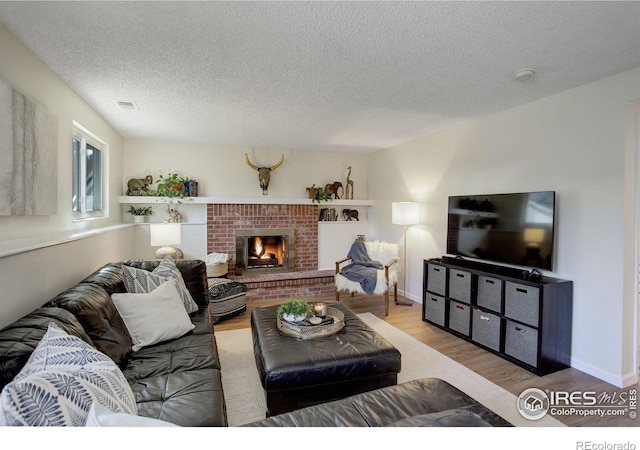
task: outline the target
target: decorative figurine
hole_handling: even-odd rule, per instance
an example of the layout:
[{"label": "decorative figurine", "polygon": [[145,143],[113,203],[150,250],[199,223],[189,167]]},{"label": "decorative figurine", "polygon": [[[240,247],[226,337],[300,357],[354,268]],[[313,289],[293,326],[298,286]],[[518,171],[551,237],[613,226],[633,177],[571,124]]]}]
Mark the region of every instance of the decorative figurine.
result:
[{"label": "decorative figurine", "polygon": [[347,168],[349,172],[348,172],[346,184],[345,199],[354,199],[353,194],[354,186],[353,182],[350,178],[351,172],[351,166]]},{"label": "decorative figurine", "polygon": [[126,194],[128,196],[140,196],[147,195],[147,190],[153,182],[153,178],[150,174],[143,179],[132,178],[128,180],[127,185],[128,188]]},{"label": "decorative figurine", "polygon": [[345,221],[350,221],[354,219],[359,222],[359,214],[358,210],[344,209],[343,208],[342,214],[343,212],[343,217]]},{"label": "decorative figurine", "polygon": [[168,213],[169,217],[165,221],[165,223],[180,223],[184,222],[183,215],[182,217],[181,213],[174,209],[170,206],[168,206]]},{"label": "decorative figurine", "polygon": [[260,187],[261,187],[264,195],[268,195],[268,187],[270,180],[270,172],[277,168],[283,163],[284,159],[284,155],[282,155],[280,161],[274,165],[270,167],[259,167],[250,162],[248,155],[245,152],[245,159],[247,164],[253,169],[258,171]]},{"label": "decorative figurine", "polygon": [[335,199],[340,199],[340,195],[343,193],[339,191],[343,189],[343,187],[342,183],[338,181],[333,181],[335,182],[326,185],[325,188],[325,192],[331,194],[333,194]]}]

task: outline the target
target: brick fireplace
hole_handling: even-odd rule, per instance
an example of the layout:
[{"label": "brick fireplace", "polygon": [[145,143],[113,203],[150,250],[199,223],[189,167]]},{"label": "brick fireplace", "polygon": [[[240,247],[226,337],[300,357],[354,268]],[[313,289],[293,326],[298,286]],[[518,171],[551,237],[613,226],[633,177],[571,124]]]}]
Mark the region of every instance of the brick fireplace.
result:
[{"label": "brick fireplace", "polygon": [[292,271],[297,272],[318,270],[318,205],[256,204],[207,204],[207,245],[208,253],[215,252],[229,255],[229,274],[238,276],[243,275],[236,270],[236,240],[238,231],[252,229],[281,229],[292,228],[294,232],[295,250],[295,258]]},{"label": "brick fireplace", "polygon": [[277,228],[259,229],[252,228],[248,229],[235,230],[236,236],[236,255],[235,274],[247,275],[254,274],[289,272],[294,271],[295,253],[295,234],[293,228],[281,229]]},{"label": "brick fireplace", "polygon": [[[329,270],[318,270],[318,205],[227,204],[207,204],[207,244],[208,252],[226,253],[230,257],[228,276],[247,284],[247,301],[253,301],[295,298],[304,298],[332,294],[334,290],[333,272]],[[276,234],[280,234],[282,229],[293,229],[293,239],[295,247],[295,255],[291,270],[265,274],[257,270],[258,275],[243,275],[237,264],[236,249],[238,235],[246,234],[248,230],[256,230],[263,234],[269,234],[270,229]]]}]

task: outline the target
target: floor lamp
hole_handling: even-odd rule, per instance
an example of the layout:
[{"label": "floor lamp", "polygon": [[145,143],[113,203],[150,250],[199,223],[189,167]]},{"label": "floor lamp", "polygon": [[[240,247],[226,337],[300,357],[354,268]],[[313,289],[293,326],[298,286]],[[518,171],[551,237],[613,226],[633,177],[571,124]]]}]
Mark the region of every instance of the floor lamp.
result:
[{"label": "floor lamp", "polygon": [[[404,246],[403,261],[404,289],[404,297],[407,298],[408,291],[407,280],[407,266],[406,262],[407,256],[407,243],[407,227],[410,225],[414,225],[419,223],[419,206],[417,203],[409,202],[392,202],[392,223],[398,225],[404,225]],[[414,303],[409,300],[396,302],[400,305],[410,306]]]}]

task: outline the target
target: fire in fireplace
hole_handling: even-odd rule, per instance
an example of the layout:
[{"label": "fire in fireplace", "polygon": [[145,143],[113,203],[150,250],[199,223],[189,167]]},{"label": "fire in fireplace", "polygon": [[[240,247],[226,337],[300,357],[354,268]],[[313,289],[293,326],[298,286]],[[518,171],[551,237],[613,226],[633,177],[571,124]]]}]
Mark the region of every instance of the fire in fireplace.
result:
[{"label": "fire in fireplace", "polygon": [[236,275],[294,271],[295,252],[294,229],[255,229],[253,230],[236,230]]},{"label": "fire in fireplace", "polygon": [[247,263],[249,270],[253,267],[281,267],[287,251],[286,244],[286,238],[279,236],[253,236],[248,238],[248,256]]}]

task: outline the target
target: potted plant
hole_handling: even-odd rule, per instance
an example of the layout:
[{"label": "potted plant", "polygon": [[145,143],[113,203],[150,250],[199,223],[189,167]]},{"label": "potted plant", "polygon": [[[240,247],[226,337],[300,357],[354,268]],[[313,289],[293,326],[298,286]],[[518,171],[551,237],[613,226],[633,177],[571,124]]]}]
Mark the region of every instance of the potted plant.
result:
[{"label": "potted plant", "polygon": [[308,195],[312,199],[312,203],[317,201],[319,203],[322,201],[327,201],[331,200],[332,191],[326,191],[321,187],[316,188],[314,183],[312,186],[307,188]]},{"label": "potted plant", "polygon": [[128,213],[132,215],[135,223],[144,223],[145,217],[153,214],[153,210],[150,206],[144,207],[136,207],[131,205],[127,211]]},{"label": "potted plant", "polygon": [[153,192],[155,196],[162,197],[171,202],[175,199],[178,203],[182,203],[183,198],[188,196],[188,192],[184,182],[188,180],[175,173],[169,173],[167,176],[159,175],[155,191]]},{"label": "potted plant", "polygon": [[304,300],[300,299],[293,299],[287,301],[279,306],[277,310],[277,316],[288,322],[296,322],[304,320],[311,312],[311,305]]}]

